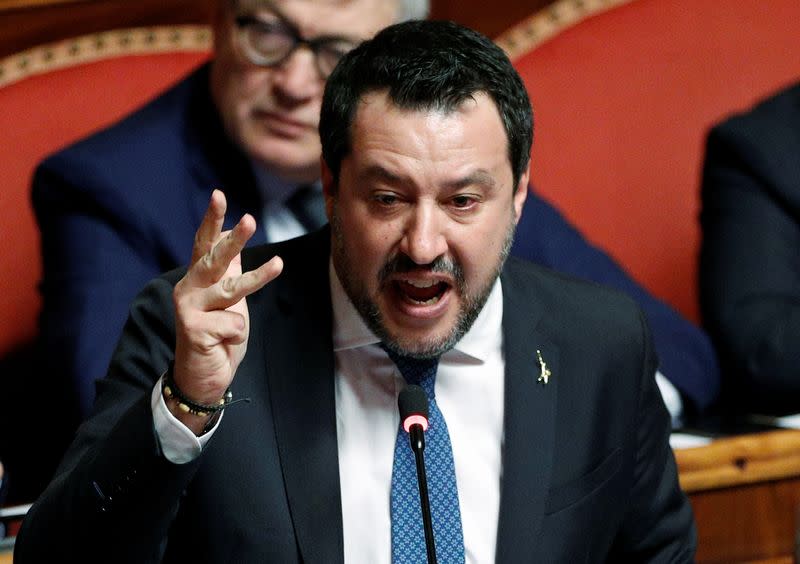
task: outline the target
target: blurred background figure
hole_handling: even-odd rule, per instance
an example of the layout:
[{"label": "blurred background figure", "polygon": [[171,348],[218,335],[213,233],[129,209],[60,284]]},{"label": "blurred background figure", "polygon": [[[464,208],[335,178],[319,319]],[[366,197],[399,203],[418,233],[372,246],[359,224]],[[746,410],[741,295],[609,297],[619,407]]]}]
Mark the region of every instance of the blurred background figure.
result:
[{"label": "blurred background figure", "polygon": [[800,412],[800,83],[796,83],[759,104],[748,112],[731,117],[714,128],[708,136],[703,176],[701,221],[703,234],[700,268],[701,303],[704,321],[718,349],[726,378],[730,377],[732,405],[740,411]]}]

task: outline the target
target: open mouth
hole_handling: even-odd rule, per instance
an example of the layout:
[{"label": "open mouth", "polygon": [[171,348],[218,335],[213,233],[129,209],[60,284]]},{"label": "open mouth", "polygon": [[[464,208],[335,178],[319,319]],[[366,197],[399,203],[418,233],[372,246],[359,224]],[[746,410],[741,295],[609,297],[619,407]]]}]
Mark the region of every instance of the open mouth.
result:
[{"label": "open mouth", "polygon": [[451,286],[445,282],[433,280],[418,280],[402,279],[394,281],[394,286],[399,296],[405,301],[413,305],[435,305],[442,297]]}]

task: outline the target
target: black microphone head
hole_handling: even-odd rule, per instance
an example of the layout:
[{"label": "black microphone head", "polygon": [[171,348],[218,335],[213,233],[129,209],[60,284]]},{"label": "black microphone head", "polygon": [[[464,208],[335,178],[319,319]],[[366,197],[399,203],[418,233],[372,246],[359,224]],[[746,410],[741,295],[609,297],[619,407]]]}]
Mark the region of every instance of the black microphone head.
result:
[{"label": "black microphone head", "polygon": [[427,396],[424,390],[418,385],[407,385],[400,393],[398,399],[399,412],[404,427],[407,432],[412,424],[421,424],[424,430],[428,429],[429,405]]}]

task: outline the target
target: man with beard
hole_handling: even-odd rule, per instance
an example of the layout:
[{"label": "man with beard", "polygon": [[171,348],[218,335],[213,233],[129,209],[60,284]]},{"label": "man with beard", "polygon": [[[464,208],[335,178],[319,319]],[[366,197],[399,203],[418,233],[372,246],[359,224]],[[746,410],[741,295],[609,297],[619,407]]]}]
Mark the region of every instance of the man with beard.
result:
[{"label": "man with beard", "polygon": [[628,297],[507,256],[527,193],[533,117],[525,88],[503,52],[483,36],[448,22],[411,22],[390,27],[346,56],[328,80],[321,111],[322,177],[330,228],[285,243],[242,250],[257,226],[247,214],[228,233],[221,233],[227,200],[216,190],[196,237],[191,266],[153,281],[136,300],[107,377],[100,388],[94,416],[83,426],[52,484],[31,510],[19,537],[15,556],[20,563],[61,556],[121,561],[364,562],[424,562],[426,557],[413,457],[395,405],[407,382],[421,385],[430,405],[426,455],[433,533],[439,562],[689,562],[696,542],[690,505],[678,486],[675,464],[668,444],[669,420],[654,379],[656,360],[644,317]]}]

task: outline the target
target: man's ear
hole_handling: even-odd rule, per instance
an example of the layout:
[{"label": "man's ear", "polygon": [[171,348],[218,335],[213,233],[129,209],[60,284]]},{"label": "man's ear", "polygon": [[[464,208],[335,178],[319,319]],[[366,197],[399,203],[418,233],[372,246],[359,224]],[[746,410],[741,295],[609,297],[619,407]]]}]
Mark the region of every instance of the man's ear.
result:
[{"label": "man's ear", "polygon": [[513,202],[515,217],[515,223],[518,223],[521,216],[524,203],[528,194],[529,187],[530,161],[521,175],[515,190],[513,198]]},{"label": "man's ear", "polygon": [[323,158],[320,159],[321,167],[321,181],[325,200],[326,214],[329,222],[332,220],[333,202],[335,192],[335,183],[332,172]]}]

